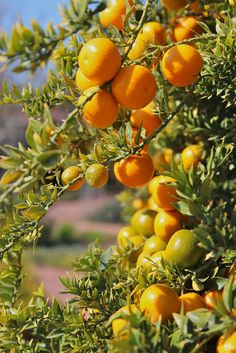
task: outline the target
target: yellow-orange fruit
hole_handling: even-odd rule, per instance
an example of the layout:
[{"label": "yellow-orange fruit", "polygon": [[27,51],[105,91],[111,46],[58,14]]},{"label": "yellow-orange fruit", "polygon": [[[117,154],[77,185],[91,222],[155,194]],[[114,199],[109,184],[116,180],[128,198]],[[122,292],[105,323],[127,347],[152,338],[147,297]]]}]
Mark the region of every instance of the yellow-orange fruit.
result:
[{"label": "yellow-orange fruit", "polygon": [[203,65],[203,59],[199,52],[192,46],[185,44],[179,44],[167,50],[163,57],[161,65],[163,74],[167,81],[174,86],[179,87],[184,87],[188,86],[196,81],[200,72],[201,72]]},{"label": "yellow-orange fruit", "polygon": [[175,25],[174,32],[174,37],[175,41],[182,41],[186,39],[189,39],[197,35],[197,34],[201,34],[203,31],[202,27],[199,25],[198,21],[195,17],[187,16],[182,18],[181,18],[176,26]]},{"label": "yellow-orange fruit", "polygon": [[153,113],[152,109],[153,107],[153,102],[142,109],[136,110],[131,113],[130,119],[131,123],[134,128],[139,129],[141,124],[143,126],[142,127],[146,129],[147,136],[150,136],[151,133],[160,126],[162,121],[161,120],[157,115]]},{"label": "yellow-orange fruit", "polygon": [[117,242],[120,247],[124,247],[128,245],[130,237],[135,236],[136,234],[136,232],[134,228],[130,226],[125,226],[121,228],[117,236]]},{"label": "yellow-orange fruit", "polygon": [[177,202],[177,196],[175,188],[170,185],[174,182],[175,182],[175,179],[166,176],[160,175],[157,180],[156,185],[153,192],[152,191],[152,196],[158,207],[164,210],[168,211],[175,210],[175,207],[172,203]]},{"label": "yellow-orange fruit", "polygon": [[[73,179],[77,178],[80,175],[81,171],[79,167],[77,166],[70,166],[64,170],[61,176],[61,180],[63,185],[66,185],[73,181]],[[82,186],[84,183],[84,178],[82,178],[78,180],[72,185],[67,189],[71,191],[79,190]]]},{"label": "yellow-orange fruit", "polygon": [[167,9],[170,10],[177,10],[182,8],[186,6],[188,2],[185,0],[161,0],[162,5]]},{"label": "yellow-orange fruit", "polygon": [[85,76],[84,75],[80,69],[79,68],[76,74],[76,84],[79,90],[83,91],[95,86],[99,85],[99,82],[97,82],[90,80]]},{"label": "yellow-orange fruit", "polygon": [[172,235],[181,228],[181,214],[177,211],[167,211],[161,210],[157,215],[154,222],[154,229],[156,236],[160,237],[164,242],[168,242]]},{"label": "yellow-orange fruit", "polygon": [[[107,6],[104,10],[100,12],[100,21],[102,25],[106,28],[110,25],[115,26],[120,32],[123,28],[123,24],[122,17],[126,15],[127,8],[126,1],[127,0],[112,0],[108,2]],[[133,4],[132,0],[129,0],[129,1],[130,6],[134,5]]]},{"label": "yellow-orange fruit", "polygon": [[[121,336],[126,334],[125,330],[127,325],[127,320],[123,318],[117,318],[112,321],[112,325],[113,335],[116,336]],[[134,304],[129,305],[131,306],[125,306],[119,309],[116,313],[125,314],[125,315],[129,315],[133,312],[138,311],[138,309],[136,305]]]},{"label": "yellow-orange fruit", "polygon": [[185,314],[186,313],[190,311],[192,311],[203,308],[206,308],[206,304],[203,298],[198,294],[193,292],[189,292],[189,293],[184,294],[179,297],[180,300],[183,305],[184,309]]},{"label": "yellow-orange fruit", "polygon": [[236,351],[236,330],[232,332],[227,334],[228,335],[221,336],[218,340],[216,349],[216,353],[235,353]]},{"label": "yellow-orange fruit", "polygon": [[139,65],[132,65],[124,67],[120,70],[114,79],[112,83],[112,93],[119,104],[120,104],[129,109],[137,110],[143,108],[151,102],[155,96],[156,92],[156,82],[154,76],[149,69],[143,66]]},{"label": "yellow-orange fruit", "polygon": [[183,150],[181,154],[181,157],[184,169],[186,172],[192,166],[196,166],[200,160],[202,155],[202,151],[199,145],[190,145]]}]

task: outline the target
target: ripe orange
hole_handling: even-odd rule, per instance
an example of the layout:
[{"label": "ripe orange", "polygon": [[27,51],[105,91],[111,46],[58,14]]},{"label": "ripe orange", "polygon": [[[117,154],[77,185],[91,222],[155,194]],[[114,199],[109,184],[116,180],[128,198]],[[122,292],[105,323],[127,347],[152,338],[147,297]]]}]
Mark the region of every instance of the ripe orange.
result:
[{"label": "ripe orange", "polygon": [[232,332],[231,332],[226,335],[220,337],[217,343],[217,346],[216,353],[235,353],[236,351],[236,330]]},{"label": "ripe orange", "polygon": [[142,251],[140,255],[138,257],[136,266],[138,267],[141,266],[146,268],[150,268],[151,267],[151,263],[150,260],[151,254],[148,252]]},{"label": "ripe orange", "polygon": [[[114,26],[121,31],[123,29],[123,25],[122,16],[125,16],[126,14],[127,9],[126,2],[125,0],[112,0],[108,2],[107,6],[104,10],[100,12],[100,20],[102,25],[106,28],[110,25]],[[133,4],[132,0],[129,0],[129,1],[130,6],[134,5]]]},{"label": "ripe orange", "polygon": [[179,44],[167,50],[163,57],[161,67],[162,65],[162,71],[164,76],[168,82],[177,87],[185,87],[193,83],[197,80],[198,76],[202,69],[203,65],[203,58],[196,49],[192,46],[184,44]]},{"label": "ripe orange", "polygon": [[134,128],[139,129],[142,123],[142,127],[146,130],[147,136],[148,136],[156,129],[160,126],[162,121],[161,120],[158,116],[154,114],[152,109],[153,107],[153,102],[142,109],[137,110],[132,112],[130,118],[131,123]]},{"label": "ripe orange", "polygon": [[[90,100],[84,105],[83,116],[87,123],[96,128],[104,129],[110,126],[117,120],[118,116],[118,105],[112,94],[104,90],[101,90],[93,96],[91,100]],[[83,99],[82,95],[79,101]]]},{"label": "ripe orange", "polygon": [[159,176],[154,176],[150,181],[148,184],[148,191],[152,196],[153,191],[154,193],[155,188],[159,182]]},{"label": "ripe orange", "polygon": [[147,206],[148,208],[153,210],[157,212],[161,211],[160,210],[154,200],[152,196],[150,196],[147,201]]},{"label": "ripe orange", "polygon": [[116,74],[119,70],[121,65],[121,56],[118,49],[114,43],[110,39],[106,38],[95,38],[88,41],[82,48],[79,54],[78,60],[79,62],[79,66],[83,74],[90,80],[98,82],[103,83],[112,79]]},{"label": "ripe orange", "polygon": [[165,242],[168,242],[173,234],[180,229],[181,229],[181,214],[177,211],[167,211],[161,210],[157,215],[154,222],[154,231],[156,235],[157,236]]},{"label": "ripe orange", "polygon": [[164,171],[164,170],[163,166],[166,164],[170,164],[173,157],[173,150],[168,148],[167,148],[160,152],[158,152],[152,157],[154,165],[154,169],[160,173]]},{"label": "ripe orange", "polygon": [[133,188],[141,187],[147,184],[152,177],[154,170],[152,161],[150,157],[145,154],[139,155],[131,155],[121,161],[114,164],[114,173],[117,180],[123,184],[128,187]]},{"label": "ripe orange", "polygon": [[128,240],[131,236],[135,236],[136,234],[136,232],[134,228],[130,226],[126,226],[121,228],[117,236],[117,242],[120,247],[125,247],[129,242],[129,240]]},{"label": "ripe orange", "polygon": [[208,292],[204,294],[204,298],[206,305],[208,309],[213,310],[217,307],[215,306],[220,303],[222,299],[222,292],[218,291],[208,291]]},{"label": "ripe orange", "polygon": [[108,173],[107,169],[104,165],[97,163],[95,163],[88,167],[85,174],[85,179],[88,185],[94,188],[100,188],[104,186],[107,183],[108,179]]},{"label": "ripe orange", "polygon": [[[79,176],[81,172],[80,168],[77,166],[70,166],[64,170],[61,176],[61,180],[63,185],[66,185],[70,183],[71,181]],[[68,188],[69,191],[79,190],[82,186],[84,182],[84,178],[80,178],[82,179],[77,180],[73,185]]]},{"label": "ripe orange", "polygon": [[155,45],[165,45],[166,43],[166,37],[165,28],[158,22],[149,22],[145,23],[142,29],[139,33],[131,50],[130,51],[128,56],[130,60],[136,60],[141,57],[144,53],[144,52],[147,46],[151,44]]},{"label": "ripe orange", "polygon": [[182,229],[174,233],[170,239],[167,245],[165,252],[166,258],[168,263],[178,266],[180,269],[184,268],[188,268],[192,267],[197,264],[200,259],[202,255],[202,251],[199,247],[197,238],[191,230]]},{"label": "ripe orange", "polygon": [[[134,128],[132,130],[132,147],[136,146],[144,141],[143,140],[140,135],[139,139],[136,143],[136,137],[138,133],[138,129]],[[140,150],[147,153],[148,151],[148,144],[145,144],[142,148],[142,150]]]},{"label": "ripe orange", "polygon": [[203,298],[198,294],[193,292],[189,292],[180,296],[179,298],[184,307],[184,312],[187,313],[187,312],[196,310],[202,308],[206,308],[206,304]]},{"label": "ripe orange", "polygon": [[184,16],[186,17],[181,18],[176,26],[175,25],[174,32],[174,37],[175,41],[182,41],[186,39],[189,39],[197,35],[197,34],[201,34],[203,31],[202,27],[199,25],[198,20],[194,17],[188,16]]},{"label": "ripe orange", "polygon": [[176,292],[170,287],[166,285],[162,284],[154,284],[145,289],[140,299],[140,309],[151,321],[154,325],[160,319],[164,324],[171,319],[173,313],[178,313],[180,309],[180,301]]},{"label": "ripe orange", "polygon": [[177,10],[186,6],[187,5],[187,1],[185,0],[161,0],[162,5],[169,10]]},{"label": "ripe orange", "polygon": [[[127,322],[127,320],[123,318],[117,318],[112,321],[112,325],[113,335],[116,336],[122,335],[126,334]],[[124,314],[125,315],[129,315],[134,312],[137,312],[138,310],[137,306],[134,304],[129,305],[131,306],[125,306],[119,309],[116,313]]]},{"label": "ripe orange", "polygon": [[114,79],[112,83],[112,92],[115,98],[120,104],[129,109],[137,110],[143,108],[150,103],[155,96],[156,92],[156,82],[154,76],[149,69],[143,66],[139,65],[131,65],[125,67],[121,69]]},{"label": "ripe orange", "polygon": [[132,205],[136,210],[140,210],[140,209],[144,208],[145,204],[144,200],[140,199],[136,198],[138,199],[134,199],[132,203]]},{"label": "ripe orange", "polygon": [[154,235],[145,241],[143,249],[144,252],[149,252],[147,253],[153,254],[162,250],[165,250],[167,243],[165,242],[159,237],[155,235]]},{"label": "ripe orange", "polygon": [[[165,261],[165,251],[163,250],[156,252],[153,254],[152,253],[151,260],[151,261],[155,263],[157,265],[158,265],[162,262]],[[151,267],[155,268],[154,265]]]},{"label": "ripe orange", "polygon": [[152,196],[158,207],[164,210],[168,211],[175,210],[175,205],[174,207],[173,202],[177,202],[176,193],[176,192],[175,188],[170,185],[175,181],[175,179],[165,176],[161,175],[157,177],[156,185],[153,192],[152,191]]},{"label": "ripe orange", "polygon": [[136,211],[132,217],[131,221],[131,225],[136,231],[136,233],[145,236],[151,236],[154,232],[154,220],[156,215],[156,211],[148,209],[143,209]]},{"label": "ripe orange", "polygon": [[190,145],[183,150],[181,154],[181,157],[184,169],[186,172],[192,166],[196,166],[200,160],[201,159],[202,151],[199,145]]},{"label": "ripe orange", "polygon": [[82,73],[81,69],[78,69],[77,73],[76,74],[76,84],[79,90],[83,91],[95,86],[99,85],[99,82],[94,81],[90,80]]}]

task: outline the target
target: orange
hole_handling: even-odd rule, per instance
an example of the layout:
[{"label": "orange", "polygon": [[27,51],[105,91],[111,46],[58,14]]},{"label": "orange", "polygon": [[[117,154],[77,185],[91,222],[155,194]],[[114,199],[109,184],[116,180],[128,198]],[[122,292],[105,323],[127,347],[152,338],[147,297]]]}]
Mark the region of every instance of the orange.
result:
[{"label": "orange", "polygon": [[227,335],[222,336],[218,339],[216,353],[235,353],[236,351],[236,330],[232,332],[227,334]]},{"label": "orange", "polygon": [[165,45],[166,43],[166,37],[165,28],[158,22],[148,22],[146,23],[145,23],[142,29],[139,33],[135,41],[133,46],[128,55],[129,59],[133,60],[137,60],[139,58],[144,54],[146,47],[147,47],[151,44],[155,45]]},{"label": "orange", "polygon": [[142,251],[142,245],[143,245],[145,241],[145,237],[141,235],[133,235],[135,236],[130,236],[128,239],[128,244],[126,245],[130,245],[135,251],[129,256],[129,261],[133,263],[135,263],[136,262],[138,257]]},{"label": "orange", "polygon": [[149,268],[151,267],[151,263],[150,260],[151,254],[148,252],[144,252],[143,250],[139,256],[138,255],[137,263],[137,267],[141,266],[144,267]]},{"label": "orange", "polygon": [[181,154],[181,157],[184,169],[186,172],[192,166],[196,166],[200,160],[201,159],[202,151],[199,145],[190,145],[183,150]]},{"label": "orange", "polygon": [[163,57],[161,67],[162,65],[162,71],[164,76],[168,82],[177,87],[184,87],[188,86],[196,81],[200,72],[201,72],[203,65],[203,58],[196,49],[192,46],[185,44],[179,44],[167,50]]},{"label": "orange", "polygon": [[[113,335],[116,336],[124,335],[126,332],[128,321],[124,318],[117,318],[112,321],[112,325]],[[118,313],[126,315],[129,315],[133,313],[133,312],[137,312],[138,310],[137,306],[134,304],[129,305],[131,306],[125,306],[119,309],[116,313],[118,314]]]},{"label": "orange", "polygon": [[213,310],[216,308],[216,304],[217,305],[221,302],[222,298],[222,293],[219,291],[208,291],[208,292],[204,294],[204,298],[206,305],[208,309]]},{"label": "orange", "polygon": [[170,287],[166,285],[162,284],[154,284],[145,289],[140,299],[140,308],[144,315],[150,319],[154,325],[159,319],[163,323],[168,322],[172,317],[172,313],[178,313],[180,309],[180,301],[176,292]]},{"label": "orange", "polygon": [[202,12],[201,8],[199,6],[198,1],[196,1],[190,4],[190,9],[196,14],[198,14]]},{"label": "orange", "polygon": [[186,39],[189,39],[197,35],[197,34],[201,34],[203,31],[202,27],[199,25],[198,21],[195,17],[187,16],[182,18],[181,18],[176,26],[175,25],[174,32],[174,37],[175,41],[182,41]]},{"label": "orange", "polygon": [[108,180],[108,173],[107,169],[104,165],[97,163],[95,163],[88,167],[85,174],[85,179],[88,185],[94,188],[100,188],[106,184]]},{"label": "orange", "polygon": [[[102,90],[97,93],[84,105],[83,116],[87,123],[93,127],[102,129],[106,128],[110,126],[117,120],[118,116],[118,105],[112,94],[104,90]],[[83,95],[79,101],[83,99]]]},{"label": "orange", "polygon": [[[108,2],[107,6],[104,10],[100,12],[100,20],[102,25],[106,28],[110,25],[114,26],[121,31],[123,29],[123,25],[122,16],[125,16],[127,11],[126,0],[110,0],[112,1]],[[134,3],[130,0],[129,1],[130,7]]]},{"label": "orange", "polygon": [[173,150],[169,148],[167,148],[160,152],[158,152],[152,157],[154,165],[155,170],[159,172],[163,172],[164,170],[163,166],[166,164],[170,164],[172,160],[173,156]]},{"label": "orange", "polygon": [[99,85],[99,82],[97,82],[90,80],[82,73],[81,69],[78,69],[77,73],[76,74],[76,84],[79,90],[83,91],[95,86]]},{"label": "orange", "polygon": [[138,110],[132,112],[130,118],[131,123],[134,128],[139,129],[141,124],[146,131],[148,137],[150,134],[160,126],[162,121],[161,120],[156,114],[154,114],[152,109],[153,107],[153,102],[142,109]]},{"label": "orange", "polygon": [[[72,180],[76,178],[80,175],[81,171],[79,167],[77,166],[70,166],[64,170],[61,176],[61,180],[63,185],[66,185],[73,181]],[[82,186],[84,182],[84,178],[80,178],[82,179],[77,180],[73,185],[68,188],[69,191],[79,190]]]},{"label": "orange", "polygon": [[[132,147],[136,146],[142,143],[143,141],[143,139],[142,139],[140,135],[139,138],[136,142],[136,137],[138,133],[139,130],[135,128],[133,128],[132,131]],[[147,153],[148,151],[148,144],[146,144],[142,147],[141,151],[143,151]]]},{"label": "orange", "polygon": [[154,176],[150,181],[148,184],[148,191],[152,196],[153,191],[154,193],[155,188],[159,182],[159,176]]},{"label": "orange", "polygon": [[135,236],[136,234],[136,232],[134,228],[130,226],[126,226],[121,228],[117,236],[117,242],[120,247],[124,247],[128,244],[129,240],[128,240],[131,236]]},{"label": "orange", "polygon": [[131,221],[131,225],[136,231],[136,233],[145,236],[151,236],[154,232],[154,220],[156,215],[156,211],[148,209],[143,209],[136,211],[132,217]]},{"label": "orange", "polygon": [[161,211],[160,210],[156,204],[153,198],[151,197],[153,196],[150,196],[147,201],[147,206],[148,208],[153,210],[157,212]]},{"label": "orange", "polygon": [[157,215],[154,222],[154,231],[156,235],[157,236],[165,242],[168,242],[173,234],[180,229],[181,229],[181,214],[177,211],[167,211],[161,210]]},{"label": "orange", "polygon": [[161,0],[162,5],[167,9],[170,10],[177,10],[186,6],[188,2],[185,0]]},{"label": "orange", "polygon": [[153,192],[152,191],[152,196],[158,207],[162,209],[168,211],[176,209],[172,202],[177,202],[176,193],[176,192],[175,188],[170,185],[174,182],[175,182],[175,179],[165,176],[161,175],[157,177],[156,185]]},{"label": "orange", "polygon": [[119,70],[121,65],[121,56],[118,49],[114,43],[110,39],[106,38],[95,38],[88,41],[82,48],[79,54],[78,60],[79,62],[79,66],[84,76],[85,76],[90,80],[98,82],[103,83],[112,79],[116,74]]},{"label": "orange", "polygon": [[166,259],[168,263],[177,266],[181,269],[186,268],[190,268],[196,265],[199,261],[202,255],[202,251],[199,247],[197,238],[191,230],[182,229],[174,233],[170,239],[165,250]]},{"label": "orange", "polygon": [[133,199],[132,205],[134,208],[138,210],[144,208],[145,204],[144,200],[140,199],[135,199],[134,201]]},{"label": "orange", "polygon": [[141,187],[147,184],[152,177],[154,170],[152,161],[150,157],[145,154],[140,155],[131,155],[114,164],[114,173],[117,180],[126,186],[132,188],[136,188]]},{"label": "orange", "polygon": [[[152,253],[151,260],[151,261],[157,265],[159,265],[161,262],[165,261],[165,251],[163,250],[159,251],[158,251],[153,254]],[[153,265],[152,264],[153,269],[155,269],[157,268]]]},{"label": "orange", "polygon": [[144,244],[143,251],[152,254],[162,250],[166,250],[165,249],[167,245],[166,242],[162,241],[159,236],[153,235],[155,236],[151,236],[150,238],[146,240]]},{"label": "orange", "polygon": [[143,66],[139,65],[131,65],[123,68],[119,71],[117,75],[114,79],[112,83],[112,92],[115,98],[118,102],[126,108],[135,110],[143,108],[151,102],[155,96],[156,92],[156,82],[154,76],[149,69]]},{"label": "orange", "polygon": [[190,311],[192,311],[203,308],[206,308],[206,305],[204,299],[198,294],[193,292],[189,292],[189,293],[184,294],[179,297],[180,300],[183,305],[184,309],[184,313],[186,313]]}]

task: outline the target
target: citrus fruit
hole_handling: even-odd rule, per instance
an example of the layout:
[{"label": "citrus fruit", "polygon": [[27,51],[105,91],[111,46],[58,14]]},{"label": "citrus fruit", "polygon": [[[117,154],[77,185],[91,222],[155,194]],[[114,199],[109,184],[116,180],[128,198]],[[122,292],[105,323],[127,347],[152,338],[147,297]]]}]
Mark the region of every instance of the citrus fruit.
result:
[{"label": "citrus fruit", "polygon": [[150,181],[148,184],[148,191],[152,196],[153,191],[154,193],[155,188],[159,181],[159,176],[154,176]]},{"label": "citrus fruit", "polygon": [[156,92],[156,82],[154,76],[149,69],[143,66],[139,65],[132,65],[124,67],[120,70],[114,79],[112,83],[112,92],[114,96],[118,103],[127,108],[135,110],[143,108],[151,102],[155,96]]},{"label": "citrus fruit", "polygon": [[[81,171],[79,167],[77,166],[70,166],[64,170],[61,176],[61,180],[63,185],[66,185],[73,181],[72,180],[76,178],[80,175]],[[79,190],[82,186],[84,182],[84,178],[80,178],[82,179],[77,180],[74,184],[69,187],[68,190],[72,191],[77,190]]]},{"label": "citrus fruit", "polygon": [[160,152],[158,152],[151,158],[153,159],[154,169],[160,173],[164,171],[164,165],[166,164],[170,164],[173,157],[173,150],[171,149],[167,148]]},{"label": "citrus fruit", "polygon": [[150,260],[151,254],[148,252],[142,251],[140,255],[138,256],[137,263],[137,267],[141,266],[144,267],[149,268],[151,267],[151,263]]},{"label": "citrus fruit", "polygon": [[160,126],[162,121],[161,121],[159,117],[153,113],[152,109],[153,107],[153,102],[142,109],[137,110],[132,112],[130,118],[131,123],[134,128],[139,129],[141,125],[146,131],[148,137],[151,133]]},{"label": "citrus fruit", "polygon": [[218,339],[216,353],[235,353],[236,351],[236,330],[232,332],[227,334],[227,335],[222,336]]},{"label": "citrus fruit", "polygon": [[164,241],[161,240],[158,236],[154,235],[152,236],[146,240],[144,244],[143,251],[152,254],[165,249],[167,245]]},{"label": "citrus fruit", "polygon": [[159,319],[163,323],[165,323],[171,319],[173,313],[178,313],[180,309],[180,301],[176,292],[170,287],[166,285],[162,284],[154,284],[145,289],[140,299],[140,308],[144,315],[150,319],[154,325]]},{"label": "citrus fruit", "polygon": [[203,30],[200,26],[197,19],[194,17],[190,16],[186,16],[182,18],[181,18],[176,26],[175,25],[174,32],[174,37],[175,41],[182,41],[186,39],[189,39],[197,35],[197,34],[201,34],[203,31]]},{"label": "citrus fruit", "polygon": [[176,191],[175,188],[170,185],[174,182],[175,182],[175,179],[165,176],[161,175],[157,177],[156,182],[154,189],[152,193],[152,196],[158,207],[162,209],[168,211],[176,209],[174,208],[176,207],[172,204],[177,201],[176,195]]},{"label": "citrus fruit", "polygon": [[141,187],[147,184],[152,177],[154,170],[152,161],[150,157],[145,154],[140,155],[131,155],[120,161],[114,164],[114,173],[117,180],[123,184],[128,187],[133,188]]},{"label": "citrus fruit", "polygon": [[154,231],[154,220],[156,215],[156,211],[148,209],[143,209],[135,212],[131,220],[131,225],[136,231],[136,233],[145,236],[149,236],[153,235]]},{"label": "citrus fruit", "polygon": [[[116,336],[123,335],[126,333],[127,323],[128,323],[126,319],[124,318],[117,318],[112,321],[112,325],[113,335]],[[134,312],[139,310],[135,304],[131,304],[130,306],[125,306],[119,309],[116,313],[127,315],[129,315]]]},{"label": "citrus fruit", "polygon": [[202,250],[198,246],[198,241],[196,237],[192,231],[183,229],[174,233],[170,239],[167,245],[165,252],[167,261],[172,264],[177,266],[180,268],[189,268],[197,264],[200,259],[202,255]]},{"label": "citrus fruit", "polygon": [[189,292],[189,293],[184,294],[179,297],[180,300],[183,305],[184,309],[184,312],[187,313],[187,312],[196,310],[202,308],[206,308],[206,305],[204,299],[198,294],[193,292]]},{"label": "citrus fruit", "polygon": [[154,222],[154,231],[156,235],[157,236],[165,242],[168,242],[172,235],[181,228],[181,214],[177,211],[167,211],[161,210],[157,215]]},{"label": "citrus fruit", "polygon": [[195,48],[189,45],[185,44],[179,44],[167,50],[163,57],[161,67],[162,65],[162,71],[164,76],[168,82],[177,87],[184,87],[188,86],[196,81],[200,72],[201,72],[203,65],[203,58]]},{"label": "citrus fruit", "polygon": [[[161,262],[165,261],[165,251],[163,250],[159,251],[158,251],[151,255],[151,261],[157,265],[159,265]],[[156,268],[152,265],[152,266],[154,269]]]},{"label": "citrus fruit", "polygon": [[200,160],[201,158],[202,153],[201,149],[199,145],[190,145],[183,150],[181,154],[181,157],[184,169],[186,171],[192,166],[196,166]]},{"label": "citrus fruit", "polygon": [[103,83],[112,79],[116,75],[120,68],[121,64],[121,56],[118,49],[114,43],[110,39],[106,38],[94,38],[85,43],[80,52],[78,59],[80,68],[84,76],[85,76],[90,80],[98,82]]},{"label": "citrus fruit", "polygon": [[[123,29],[123,25],[122,16],[125,16],[127,11],[126,0],[112,0],[108,2],[107,6],[104,10],[100,12],[100,21],[102,25],[106,28],[110,25],[114,26],[119,30],[121,31]],[[130,0],[129,1],[130,7],[134,3]]]},{"label": "citrus fruit", "polygon": [[132,206],[137,210],[144,208],[145,204],[144,200],[140,199],[134,199],[132,203]]},{"label": "citrus fruit", "polygon": [[79,90],[83,91],[95,86],[99,85],[99,82],[97,82],[90,80],[82,73],[81,69],[78,69],[77,73],[76,74],[76,84]]},{"label": "citrus fruit", "polygon": [[153,198],[151,197],[153,196],[150,196],[147,201],[147,208],[151,209],[157,212],[161,211],[160,210],[156,204]]},{"label": "citrus fruit", "polygon": [[[118,105],[112,94],[111,94],[104,90],[101,90],[97,93],[84,105],[83,116],[87,123],[93,127],[102,129],[106,128],[110,126],[117,120],[118,116]],[[84,97],[82,95],[81,99]]]},{"label": "citrus fruit", "polygon": [[104,165],[97,163],[95,163],[88,167],[85,174],[85,179],[88,185],[94,188],[100,188],[106,184],[108,180],[108,173],[107,169]]},{"label": "citrus fruit", "polygon": [[186,6],[188,2],[185,0],[161,0],[162,5],[167,9],[170,10],[177,10]]},{"label": "citrus fruit", "polygon": [[131,236],[135,236],[136,234],[136,232],[134,228],[130,226],[126,226],[121,228],[117,236],[117,242],[120,247],[125,247],[129,242],[129,240],[128,240]]},{"label": "citrus fruit", "polygon": [[217,305],[221,303],[222,301],[222,292],[218,291],[209,291],[204,294],[204,298],[207,308],[211,310],[215,310]]}]

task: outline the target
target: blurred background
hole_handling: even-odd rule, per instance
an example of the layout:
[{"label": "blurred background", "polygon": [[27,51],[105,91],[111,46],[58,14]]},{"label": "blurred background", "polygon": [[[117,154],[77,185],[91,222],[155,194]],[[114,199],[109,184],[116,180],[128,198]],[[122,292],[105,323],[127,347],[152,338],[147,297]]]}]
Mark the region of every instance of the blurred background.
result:
[{"label": "blurred background", "polygon": [[[59,294],[63,288],[58,279],[66,275],[67,271],[71,272],[73,262],[81,253],[85,251],[89,243],[93,243],[97,239],[106,247],[115,242],[115,237],[122,225],[120,206],[115,197],[115,193],[119,187],[112,179],[107,186],[98,191],[92,190],[85,186],[78,192],[68,192],[49,212],[43,223],[44,227],[43,234],[36,250],[28,249],[24,255],[25,277],[23,283],[22,294],[26,298],[43,282],[46,297],[51,300],[54,295],[61,301],[67,300],[66,296]],[[68,4],[70,0],[42,0],[38,1],[26,0],[16,0],[9,2],[9,0],[0,0],[0,29],[10,33],[12,26],[20,19],[26,26],[30,26],[30,19],[37,19],[44,27],[49,20],[55,25],[60,22],[60,14],[58,10],[58,4]],[[17,145],[18,141],[25,143],[24,135],[27,122],[27,118],[17,106],[0,106],[0,145],[8,144]],[[20,74],[12,74],[10,70],[0,74],[0,84],[5,78],[10,83],[15,83],[21,86],[29,80],[33,86],[40,86],[46,78],[47,69],[37,71],[33,77],[26,73]],[[57,108],[56,115],[58,121],[64,113]]]}]

